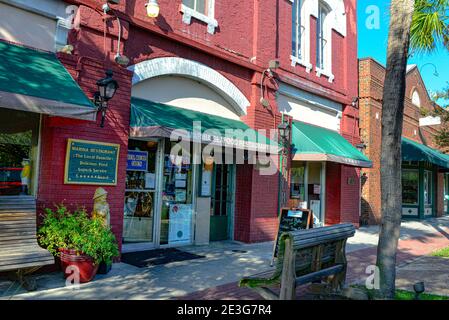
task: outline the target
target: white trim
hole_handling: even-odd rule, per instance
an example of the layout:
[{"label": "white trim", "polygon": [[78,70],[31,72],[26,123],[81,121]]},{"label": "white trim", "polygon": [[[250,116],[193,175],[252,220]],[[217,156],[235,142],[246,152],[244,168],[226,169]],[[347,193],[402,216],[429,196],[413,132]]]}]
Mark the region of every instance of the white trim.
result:
[{"label": "white trim", "polygon": [[[334,30],[344,37],[347,35],[347,16],[345,6],[343,0],[321,0],[329,6],[331,10],[325,20],[325,36],[327,40],[326,49],[326,60],[324,63],[326,67],[325,70],[316,68],[316,76],[326,75],[331,83],[334,81],[335,77],[332,71],[332,30]],[[306,67],[306,71],[310,72],[312,66],[316,64],[316,61],[312,61],[310,46],[310,39],[311,35],[310,24],[310,16],[318,17],[318,8],[319,2],[316,0],[303,0],[301,11],[301,17],[304,28],[301,45],[301,58],[303,59],[292,60],[292,65],[298,63]]]},{"label": "white trim", "polygon": [[180,10],[183,14],[182,21],[186,24],[190,25],[192,17],[203,22],[207,23],[207,29],[208,33],[213,34],[215,33],[215,30],[218,26],[218,21],[214,17],[214,0],[208,0],[208,7],[207,11],[208,15],[205,15],[181,3]]},{"label": "white trim", "polygon": [[316,107],[322,108],[335,113],[337,117],[341,119],[342,115],[343,106],[341,104],[329,99],[317,96],[287,84],[281,83],[278,92],[286,96],[306,103],[312,105]]},{"label": "white trim", "polygon": [[311,63],[307,63],[302,57],[301,59],[292,55],[291,54],[290,59],[292,63],[291,65],[294,66],[298,64],[303,66],[306,68],[306,72],[309,73],[310,73],[313,68],[313,66]]},{"label": "white trim", "polygon": [[[334,81],[335,77],[333,73],[328,69],[330,68],[323,69],[316,67],[316,74],[319,78],[322,74],[323,75],[327,77],[328,77],[328,81],[331,83]],[[325,64],[326,66],[326,61]]]},{"label": "white trim", "polygon": [[177,75],[193,79],[202,83],[218,93],[233,107],[235,113],[239,116],[246,115],[247,109],[250,104],[249,100],[245,96],[232,82],[215,70],[203,64],[191,60],[175,57],[167,57],[163,58],[157,58],[141,62],[127,68],[134,73],[132,83],[134,85],[140,82],[148,79],[166,75]]},{"label": "white trim", "polygon": [[39,186],[40,171],[41,157],[42,149],[41,151],[42,145],[41,141],[42,135],[42,114],[39,114],[39,123],[38,136],[38,140],[36,148],[37,148],[35,157],[36,157],[34,165],[35,169],[31,169],[34,170],[33,179],[33,187],[32,185],[33,195],[36,200],[38,198]]}]

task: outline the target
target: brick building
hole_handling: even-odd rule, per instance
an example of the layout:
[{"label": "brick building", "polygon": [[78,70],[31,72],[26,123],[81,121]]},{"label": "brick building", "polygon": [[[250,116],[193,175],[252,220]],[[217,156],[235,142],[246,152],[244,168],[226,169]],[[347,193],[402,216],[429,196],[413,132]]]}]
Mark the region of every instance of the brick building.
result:
[{"label": "brick building", "polygon": [[[410,65],[407,70],[403,133],[403,216],[409,218],[423,218],[447,214],[447,201],[443,199],[447,192],[447,169],[449,161],[444,154],[440,153],[434,139],[439,126],[420,126],[419,120],[425,117],[425,114],[438,108],[429,96],[419,70],[416,65]],[[385,67],[373,59],[366,58],[359,60],[360,119],[361,139],[366,146],[365,153],[373,162],[373,169],[363,169],[362,186],[362,223],[367,224],[380,224],[381,213],[380,176],[381,124],[383,82],[385,75]]]},{"label": "brick building", "polygon": [[[176,166],[170,157],[172,131],[190,120],[203,120],[216,129],[276,129],[283,118],[292,123],[292,165],[295,169],[295,180],[288,178],[291,187],[288,196],[314,209],[318,223],[326,224],[350,222],[358,225],[360,212],[360,168],[371,163],[352,146],[359,144],[357,93],[357,40],[355,0],[251,1],[207,1],[159,0],[159,15],[154,18],[148,16],[144,0],[120,1],[104,11],[104,0],[31,1],[13,0],[0,3],[2,39],[34,48],[57,53],[57,57],[79,86],[72,90],[81,90],[91,100],[97,90],[96,81],[104,77],[105,70],[110,69],[119,86],[117,93],[109,102],[104,128],[100,126],[101,114],[91,110],[61,113],[41,107],[36,109],[22,105],[28,116],[34,114],[32,137],[26,156],[31,159],[32,176],[28,194],[37,198],[38,212],[57,203],[64,203],[70,207],[85,206],[89,212],[92,207],[92,194],[102,184],[109,194],[112,230],[129,250],[204,243],[215,240],[231,239],[246,242],[272,240],[276,233],[281,179],[279,173],[265,175],[258,164],[251,163],[246,155],[244,164],[230,165],[218,163],[216,154],[210,153],[216,163],[212,168],[205,163],[194,165],[182,157]],[[70,175],[71,158],[68,151],[77,150],[90,142],[107,149],[107,144],[113,144],[117,154],[116,172],[109,184]],[[324,141],[319,142],[320,150],[308,150],[297,137],[308,137],[307,130],[318,130],[317,134],[342,147],[339,152],[327,148]],[[188,224],[169,223],[175,207],[186,215]],[[51,82],[59,73],[37,73],[35,77]],[[28,81],[29,74],[12,74],[10,81]],[[28,64],[25,53],[11,58],[22,64]],[[22,167],[18,159],[3,166]],[[3,103],[0,112],[8,112],[12,107]],[[4,42],[8,52],[18,46]],[[33,87],[45,86],[45,82],[34,81]],[[24,91],[14,93],[26,96],[31,93]],[[60,100],[56,91],[51,99]],[[38,64],[29,71],[37,72]]]}]

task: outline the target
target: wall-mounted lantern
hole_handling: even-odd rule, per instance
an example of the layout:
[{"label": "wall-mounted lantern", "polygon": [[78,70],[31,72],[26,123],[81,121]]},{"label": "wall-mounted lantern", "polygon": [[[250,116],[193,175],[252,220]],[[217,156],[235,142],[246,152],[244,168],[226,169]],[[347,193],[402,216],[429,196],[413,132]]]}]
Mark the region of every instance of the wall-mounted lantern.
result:
[{"label": "wall-mounted lantern", "polygon": [[290,138],[290,134],[291,128],[290,124],[287,122],[283,122],[278,126],[279,134],[279,135],[284,145],[286,145],[288,141],[289,143]]},{"label": "wall-mounted lantern", "polygon": [[108,108],[108,101],[113,98],[116,92],[119,87],[117,81],[112,78],[113,74],[112,70],[106,70],[106,77],[97,81],[96,83],[98,87],[98,91],[94,95],[94,103],[97,107],[102,113],[101,127],[104,127],[104,123],[106,115],[106,112]]}]

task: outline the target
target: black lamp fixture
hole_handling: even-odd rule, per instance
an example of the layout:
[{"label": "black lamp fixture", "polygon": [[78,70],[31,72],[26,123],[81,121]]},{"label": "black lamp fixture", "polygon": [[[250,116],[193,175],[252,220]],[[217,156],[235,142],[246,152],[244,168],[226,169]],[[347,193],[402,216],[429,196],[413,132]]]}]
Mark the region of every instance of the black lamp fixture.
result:
[{"label": "black lamp fixture", "polygon": [[279,134],[279,135],[283,143],[285,144],[289,141],[290,137],[291,126],[290,125],[288,122],[283,122],[278,126]]},{"label": "black lamp fixture", "polygon": [[101,127],[104,127],[104,123],[108,106],[108,101],[113,98],[116,92],[119,87],[117,81],[112,78],[113,74],[112,70],[106,70],[106,77],[97,81],[96,83],[98,87],[98,91],[94,95],[94,103],[97,107],[102,113]]}]

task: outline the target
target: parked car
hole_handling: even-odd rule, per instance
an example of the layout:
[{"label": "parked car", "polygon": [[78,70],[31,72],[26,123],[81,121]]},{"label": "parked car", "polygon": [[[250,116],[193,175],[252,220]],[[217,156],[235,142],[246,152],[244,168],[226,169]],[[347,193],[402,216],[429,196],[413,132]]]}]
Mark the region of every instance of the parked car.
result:
[{"label": "parked car", "polygon": [[0,196],[9,195],[18,195],[22,192],[22,188],[21,175],[22,168],[6,167],[0,167]]}]

